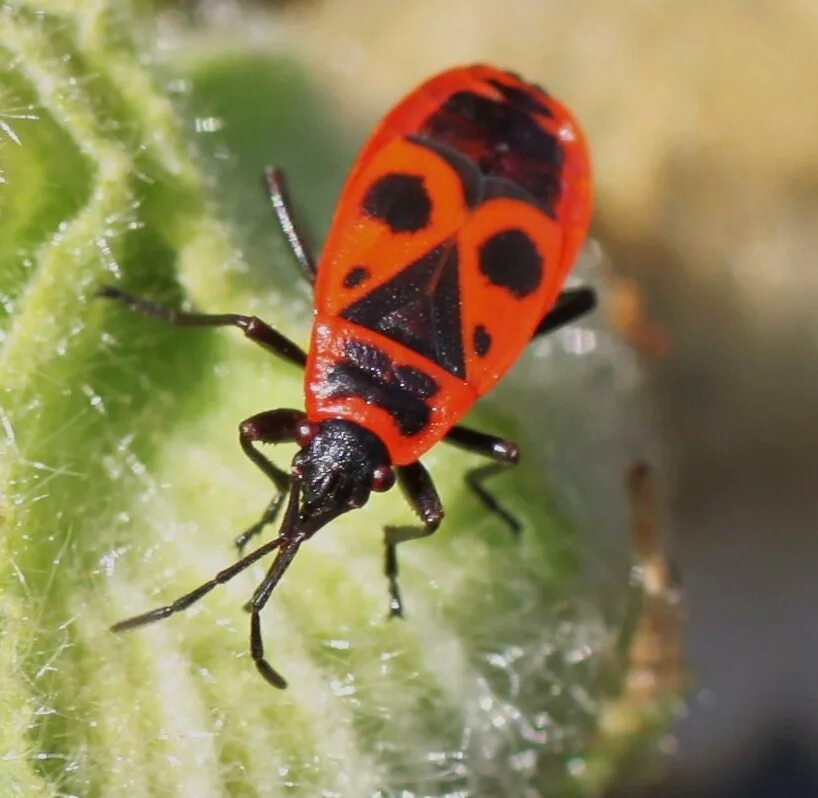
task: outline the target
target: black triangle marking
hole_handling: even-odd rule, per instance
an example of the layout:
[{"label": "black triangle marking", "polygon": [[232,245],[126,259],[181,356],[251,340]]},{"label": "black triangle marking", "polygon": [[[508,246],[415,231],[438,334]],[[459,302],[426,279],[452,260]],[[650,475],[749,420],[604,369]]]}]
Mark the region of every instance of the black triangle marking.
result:
[{"label": "black triangle marking", "polygon": [[434,362],[456,377],[465,378],[464,356],[461,335],[460,296],[457,246],[450,240],[442,243],[405,268],[394,277],[352,304],[340,313],[341,317],[381,334],[409,348]]}]

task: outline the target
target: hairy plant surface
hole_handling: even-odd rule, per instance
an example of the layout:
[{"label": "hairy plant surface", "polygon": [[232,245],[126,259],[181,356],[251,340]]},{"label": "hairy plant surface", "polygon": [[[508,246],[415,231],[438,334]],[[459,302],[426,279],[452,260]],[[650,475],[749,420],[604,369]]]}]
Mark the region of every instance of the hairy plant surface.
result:
[{"label": "hairy plant surface", "polygon": [[[149,50],[133,40],[140,9],[114,0],[10,2],[0,8],[0,536],[0,794],[108,796],[476,796],[570,794],[576,790],[606,696],[616,691],[623,658],[617,654],[627,597],[627,549],[614,492],[600,487],[600,473],[617,486],[624,455],[618,437],[635,377],[629,361],[601,329],[585,325],[535,346],[501,391],[470,419],[474,425],[521,440],[527,464],[495,481],[498,492],[526,520],[526,533],[517,541],[461,485],[473,457],[441,446],[426,458],[447,508],[447,520],[436,537],[404,546],[401,562],[407,621],[388,622],[380,527],[412,519],[396,490],[339,520],[304,547],[263,617],[268,654],[291,683],[286,693],[262,683],[247,652],[248,617],[241,609],[264,570],[262,563],[175,619],[120,637],[107,631],[111,623],[177,597],[233,561],[232,537],[259,517],[272,488],[241,454],[236,433],[240,420],[264,409],[301,404],[300,374],[228,331],[173,330],[93,297],[96,285],[109,282],[173,305],[257,314],[303,343],[310,323],[308,295],[275,232],[257,180],[264,161],[289,158],[298,196],[312,220],[324,224],[351,152],[352,135],[333,130],[326,104],[294,61],[251,54],[184,58],[184,104],[202,114],[195,123],[169,99],[179,80],[156,76]],[[590,502],[593,531],[583,539],[556,503],[557,483],[575,485],[575,508]],[[565,447],[567,439],[600,441],[608,459],[582,460],[594,446]],[[563,451],[575,451],[563,472],[553,466]],[[209,144],[193,131],[221,128]],[[292,449],[272,454],[286,464]]]}]

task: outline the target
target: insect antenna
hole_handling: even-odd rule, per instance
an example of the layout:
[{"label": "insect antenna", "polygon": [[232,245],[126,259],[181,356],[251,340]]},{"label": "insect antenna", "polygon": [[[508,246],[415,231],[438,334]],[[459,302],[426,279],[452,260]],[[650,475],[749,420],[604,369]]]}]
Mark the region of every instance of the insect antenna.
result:
[{"label": "insect antenna", "polygon": [[[289,499],[281,534],[275,539],[264,544],[218,573],[211,579],[169,604],[119,622],[110,627],[111,631],[119,633],[143,626],[166,618],[189,607],[219,585],[227,582],[269,553],[286,544],[284,537],[286,530],[294,526],[293,517],[297,517],[298,495],[297,484],[294,484]],[[269,579],[269,573],[262,585]],[[279,562],[279,556],[273,564]]]},{"label": "insect antenna", "polygon": [[294,479],[288,504],[279,534],[280,547],[275,559],[265,577],[257,588],[247,607],[251,614],[250,651],[254,662],[259,672],[266,681],[276,688],[285,689],[288,683],[269,663],[265,658],[260,619],[260,614],[280,580],[294,558],[300,546],[315,530],[309,530],[299,525],[298,502],[300,490],[300,479]]}]

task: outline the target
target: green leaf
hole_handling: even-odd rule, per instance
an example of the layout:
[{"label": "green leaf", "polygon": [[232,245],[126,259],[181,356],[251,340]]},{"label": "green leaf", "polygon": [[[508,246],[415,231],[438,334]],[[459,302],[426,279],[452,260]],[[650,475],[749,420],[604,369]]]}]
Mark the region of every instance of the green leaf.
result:
[{"label": "green leaf", "polygon": [[[8,2],[0,11],[0,168],[0,447],[0,794],[4,795],[328,795],[521,795],[530,788],[566,795],[577,789],[576,764],[596,737],[599,711],[620,678],[619,630],[628,596],[626,547],[619,544],[617,577],[601,586],[580,578],[578,537],[555,503],[542,466],[559,435],[559,416],[532,423],[525,411],[543,388],[537,370],[572,357],[528,358],[509,389],[475,419],[486,428],[517,436],[532,452],[529,465],[496,481],[499,493],[525,518],[529,531],[517,542],[464,491],[461,477],[473,458],[439,446],[426,460],[445,500],[448,519],[438,534],[401,551],[401,579],[408,609],[406,622],[388,622],[380,527],[411,518],[396,491],[339,520],[305,546],[264,616],[267,651],[292,685],[280,694],[260,681],[247,652],[248,619],[242,608],[264,571],[261,564],[174,619],[119,637],[107,630],[116,620],[176,598],[233,561],[232,537],[255,520],[271,497],[271,486],[240,453],[235,432],[241,419],[274,406],[300,406],[300,374],[228,331],[174,330],[93,297],[97,284],[114,283],[172,305],[185,300],[201,310],[255,312],[301,343],[308,337],[309,300],[279,240],[257,182],[262,162],[275,158],[291,167],[297,194],[312,221],[325,227],[355,137],[327,129],[327,99],[312,87],[295,61],[254,55],[193,57],[181,66],[192,89],[184,102],[225,122],[211,149],[230,153],[228,165],[204,175],[192,152],[209,148],[169,98],[143,44],[132,39],[139,15],[123,2]],[[274,454],[284,464],[291,450]]]}]

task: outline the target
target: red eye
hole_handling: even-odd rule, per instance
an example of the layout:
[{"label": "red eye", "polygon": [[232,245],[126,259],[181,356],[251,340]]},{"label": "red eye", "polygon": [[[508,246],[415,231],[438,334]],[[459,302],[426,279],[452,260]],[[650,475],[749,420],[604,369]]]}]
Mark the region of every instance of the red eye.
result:
[{"label": "red eye", "polygon": [[393,467],[388,466],[380,466],[373,471],[371,489],[376,492],[384,492],[389,490],[395,483],[395,473]]},{"label": "red eye", "polygon": [[303,448],[311,442],[319,432],[319,425],[314,422],[304,420],[299,422],[295,431],[295,439],[299,446]]}]

